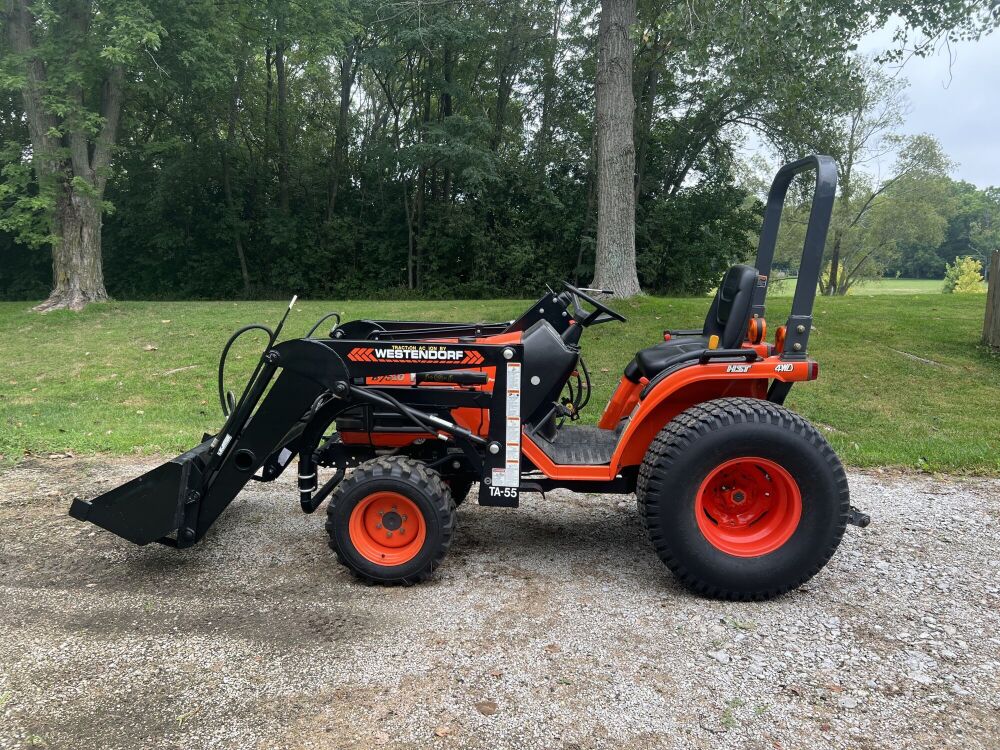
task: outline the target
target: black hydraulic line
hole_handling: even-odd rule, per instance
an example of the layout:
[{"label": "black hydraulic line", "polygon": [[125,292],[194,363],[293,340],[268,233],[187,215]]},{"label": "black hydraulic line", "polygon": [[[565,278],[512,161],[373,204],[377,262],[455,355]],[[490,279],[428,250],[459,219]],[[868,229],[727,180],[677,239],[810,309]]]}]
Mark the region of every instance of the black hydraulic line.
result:
[{"label": "black hydraulic line", "polygon": [[334,476],[329,479],[318,492],[315,492],[317,485],[317,467],[314,454],[310,451],[300,452],[298,471],[298,487],[300,494],[300,507],[306,513],[313,513],[345,476],[345,468],[338,468]]},{"label": "black hydraulic line", "polygon": [[[265,357],[268,351],[275,343],[282,330],[296,300],[298,295],[294,295],[288,305],[282,317],[274,330],[262,324],[251,324],[238,329],[228,340],[221,353],[218,372],[218,383],[220,402],[224,416],[228,417],[235,407],[242,404],[265,363]],[[239,337],[251,330],[262,330],[268,334],[268,344],[261,356],[239,400],[234,403],[232,399],[224,390],[224,370],[229,351],[231,347]]]},{"label": "black hydraulic line", "polygon": [[334,330],[340,326],[341,320],[340,314],[336,312],[330,312],[319,319],[306,334],[305,338],[311,338],[312,336],[322,323],[332,317],[336,317],[336,324],[332,330]]},{"label": "black hydraulic line", "polygon": [[378,393],[356,386],[351,389],[351,393],[359,397],[363,400],[383,406],[388,406],[399,413],[407,417],[423,430],[432,434],[437,434],[437,429],[431,426],[424,421],[410,409],[393,398],[383,393]]},{"label": "black hydraulic line", "polygon": [[341,468],[314,494],[310,491],[300,490],[300,506],[305,513],[312,513],[320,506],[336,487],[345,476],[345,470]]},{"label": "black hydraulic line", "polygon": [[[235,407],[235,403],[232,399],[232,392],[225,392],[224,378],[225,366],[231,346],[243,335],[253,330],[261,330],[267,334],[269,339],[268,348],[272,344],[276,333],[263,324],[250,324],[239,329],[233,333],[224,346],[221,353],[218,368],[218,386],[220,402],[223,414],[228,417]],[[248,388],[258,374],[262,363],[258,362],[257,367],[248,382]],[[246,392],[244,389],[244,397]]]},{"label": "black hydraulic line", "polygon": [[584,399],[577,408],[578,412],[588,405],[591,397],[591,380],[588,368],[587,367],[583,358],[581,357],[579,361],[580,367],[583,373],[586,386],[586,395]]},{"label": "black hydraulic line", "polygon": [[409,418],[422,429],[435,436],[440,430],[460,436],[477,443],[484,445],[488,442],[479,436],[460,426],[420,412],[405,405],[383,391],[374,391],[356,386],[351,389],[351,393],[360,396],[364,399],[389,406]]}]

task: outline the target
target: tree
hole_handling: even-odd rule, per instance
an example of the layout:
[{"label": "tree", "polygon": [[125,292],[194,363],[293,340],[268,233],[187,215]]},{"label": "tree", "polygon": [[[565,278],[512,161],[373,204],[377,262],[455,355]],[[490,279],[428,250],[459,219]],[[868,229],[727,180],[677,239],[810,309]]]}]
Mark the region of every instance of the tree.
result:
[{"label": "tree", "polygon": [[916,238],[914,242],[901,244],[899,259],[888,267],[887,273],[910,278],[943,278],[945,265],[956,257],[975,256],[987,267],[992,250],[1000,248],[1000,190],[994,188],[980,189],[968,182],[949,180],[946,206],[949,210],[948,222],[944,240],[939,244],[928,242],[928,238]]},{"label": "tree", "polygon": [[983,267],[989,267],[993,254],[1000,249],[1000,191],[996,188],[989,188],[981,192],[982,198],[981,209],[969,225],[969,246],[971,251],[979,260]]},{"label": "tree", "polygon": [[[117,296],[175,297],[364,296],[516,296],[561,278],[591,280],[621,273],[632,290],[697,292],[715,283],[725,266],[749,256],[759,222],[756,203],[738,183],[741,138],[748,126],[787,157],[826,148],[854,99],[850,49],[861,35],[899,9],[906,24],[941,30],[958,2],[904,4],[899,0],[735,3],[711,0],[666,4],[643,0],[630,4],[544,0],[467,0],[463,2],[280,0],[219,5],[217,1],[5,0],[0,9],[28,7],[34,56],[14,55],[5,13],[0,53],[0,102],[0,296],[38,299],[52,280],[39,252],[24,252],[25,241],[49,249],[58,192],[36,169],[22,93],[29,59],[45,63],[44,107],[60,124],[54,135],[61,184],[86,189],[67,166],[72,114],[65,103],[68,75],[84,81],[87,157],[102,155],[101,242],[106,289]],[[143,9],[158,38],[126,47],[118,124],[111,149],[95,149],[104,123],[98,95],[106,70],[136,27],[124,14]],[[965,218],[948,226],[964,247],[943,259],[972,253],[972,226],[984,239],[994,225],[970,207]],[[73,7],[88,9],[86,44],[65,47],[60,22]],[[890,207],[890,189],[866,217],[871,224]]]},{"label": "tree", "polygon": [[[833,153],[839,164],[839,191],[828,238],[827,270],[820,282],[822,294],[843,295],[860,279],[881,274],[904,242],[917,240],[934,245],[943,240],[947,219],[947,174],[950,164],[936,140],[928,136],[899,137],[895,134],[903,119],[905,80],[891,78],[870,62],[860,61],[858,69],[860,77],[854,108],[839,122],[840,138]],[[879,162],[889,157],[894,150],[897,154],[893,168],[887,177],[878,176]]]},{"label": "tree", "polygon": [[[53,284],[49,298],[34,309],[41,311],[63,308],[80,310],[88,303],[107,299],[101,253],[103,200],[121,116],[126,78],[140,52],[156,50],[163,30],[143,3],[130,0],[72,0],[37,4],[29,0],[7,0],[3,17],[10,53],[5,62],[5,87],[20,89],[30,133],[30,153],[25,155],[33,168],[35,200],[27,205],[18,201],[8,208],[5,226],[18,228],[21,238],[34,245],[51,243]],[[16,215],[25,210],[42,212],[46,225],[44,230]]]},{"label": "tree", "polygon": [[635,102],[632,87],[633,53],[633,32],[636,11],[635,0],[602,0],[598,39],[598,55],[595,91],[596,106],[597,236],[595,271],[592,287],[611,291],[621,297],[630,297],[640,293],[635,254],[635,151],[633,133]]},{"label": "tree", "polygon": [[942,289],[943,293],[956,293],[963,294],[983,292],[982,284],[983,280],[982,271],[983,267],[981,262],[974,258],[967,257],[965,258],[956,258],[954,264],[948,264]]},{"label": "tree", "polygon": [[1000,250],[993,252],[989,268],[989,283],[983,333],[982,342],[993,351],[1000,352]]}]

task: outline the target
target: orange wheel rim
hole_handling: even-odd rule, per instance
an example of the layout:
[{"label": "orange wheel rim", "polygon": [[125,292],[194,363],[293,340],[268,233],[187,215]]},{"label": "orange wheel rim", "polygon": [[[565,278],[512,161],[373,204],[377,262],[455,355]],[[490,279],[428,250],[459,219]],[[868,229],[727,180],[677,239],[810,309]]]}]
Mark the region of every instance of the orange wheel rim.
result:
[{"label": "orange wheel rim", "polygon": [[354,547],[365,559],[378,565],[395,566],[411,561],[423,547],[426,537],[426,524],[418,506],[406,496],[396,492],[386,491],[372,493],[359,502],[352,511],[348,524],[349,537]]},{"label": "orange wheel rim", "polygon": [[718,549],[731,555],[741,557],[756,557],[770,553],[784,545],[797,529],[802,514],[802,498],[798,485],[789,472],[775,462],[763,458],[745,457],[724,462],[711,471],[699,488],[695,502],[695,513],[699,529],[708,542]]}]

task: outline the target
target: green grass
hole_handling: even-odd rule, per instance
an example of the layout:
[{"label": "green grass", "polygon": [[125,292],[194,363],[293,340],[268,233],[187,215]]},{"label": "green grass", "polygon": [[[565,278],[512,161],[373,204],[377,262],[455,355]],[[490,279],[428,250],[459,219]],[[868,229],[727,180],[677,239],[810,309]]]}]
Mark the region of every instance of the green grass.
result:
[{"label": "green grass", "polygon": [[917,279],[883,278],[860,282],[850,289],[849,294],[860,295],[939,294],[943,293],[943,280],[935,279]]},{"label": "green grass", "polygon": [[[218,351],[233,328],[254,321],[274,323],[284,307],[280,302],[116,302],[89,307],[84,313],[31,314],[26,303],[0,303],[0,354],[7,367],[0,381],[0,452],[8,462],[29,453],[176,453],[195,445],[203,431],[215,431],[221,422],[214,382]],[[821,364],[820,380],[795,386],[788,404],[820,425],[848,465],[885,465],[953,472],[1000,473],[1000,430],[996,416],[1000,393],[1000,359],[978,347],[985,297],[978,295],[859,295],[817,301],[810,352]],[[662,328],[699,326],[708,305],[704,299],[641,298],[616,304],[631,323],[602,325],[585,333],[584,352],[593,375],[595,392],[587,417],[595,420],[633,352],[660,340]],[[301,335],[323,313],[335,309],[350,317],[474,320],[499,320],[516,316],[528,303],[503,300],[431,302],[308,302],[297,305],[285,330],[288,336]],[[229,376],[232,389],[241,386],[259,351],[259,340],[244,340],[232,353]],[[768,310],[772,328],[787,315],[790,299],[776,297]],[[927,364],[906,354],[934,361]]]},{"label": "green grass", "polygon": [[[911,295],[943,294],[943,280],[923,279],[882,278],[859,282],[848,291],[849,296]],[[772,283],[771,297],[791,297],[794,291],[794,279],[778,279]],[[986,292],[986,285],[984,281],[981,288]]]}]

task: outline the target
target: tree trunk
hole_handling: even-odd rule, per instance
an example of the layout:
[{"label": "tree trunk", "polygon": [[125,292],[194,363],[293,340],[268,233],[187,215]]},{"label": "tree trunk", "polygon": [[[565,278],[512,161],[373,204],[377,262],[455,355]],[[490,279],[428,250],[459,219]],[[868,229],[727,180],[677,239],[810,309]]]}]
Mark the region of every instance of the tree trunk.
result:
[{"label": "tree trunk", "polygon": [[413,273],[413,288],[418,290],[422,288],[422,275],[423,255],[420,243],[415,244],[414,229],[417,235],[422,235],[425,224],[425,194],[427,170],[426,166],[422,165],[419,167],[414,202],[414,209],[415,219],[411,222],[410,249],[411,254],[415,254],[415,269]]},{"label": "tree trunk", "polygon": [[824,291],[827,296],[834,296],[838,294],[840,267],[840,259],[841,239],[838,232],[835,232],[835,237],[831,251],[830,262],[830,274],[826,289]]},{"label": "tree trunk", "polygon": [[[452,88],[454,76],[454,59],[450,47],[445,47],[443,61],[443,86],[440,97],[440,113],[443,121],[453,116],[453,107]],[[452,197],[452,173],[449,167],[445,167],[442,188],[442,197],[444,202],[449,203]]]},{"label": "tree trunk", "polygon": [[557,79],[556,64],[559,46],[563,5],[562,0],[557,0],[553,6],[553,12],[550,37],[548,41],[543,62],[542,99],[539,129],[536,136],[535,151],[545,157],[551,140],[553,112]]},{"label": "tree trunk", "polygon": [[[425,163],[421,163],[418,170],[418,177],[416,193],[414,200],[415,222],[417,237],[421,236],[426,226],[426,198],[428,167]],[[429,58],[425,71],[420,134],[419,138],[421,142],[427,141],[427,130],[430,120],[431,112],[433,69],[433,58]],[[414,280],[414,288],[420,290],[423,285],[423,249],[419,240],[414,249],[416,254]]]},{"label": "tree trunk", "polygon": [[232,181],[231,154],[235,147],[235,141],[238,113],[238,107],[245,64],[241,62],[234,80],[227,120],[227,131],[222,156],[223,180],[224,195],[236,253],[238,258],[243,286],[244,296],[249,298],[251,294],[251,286],[246,257],[243,245],[241,219],[232,188]]},{"label": "tree trunk", "polygon": [[511,40],[509,45],[497,53],[497,87],[496,102],[494,114],[494,127],[490,145],[492,151],[497,152],[502,145],[507,117],[507,111],[515,82],[516,60],[520,47],[519,36],[522,32],[520,17],[520,0],[515,0],[511,14],[508,30]]},{"label": "tree trunk", "polygon": [[345,52],[345,56],[340,65],[340,95],[338,120],[335,131],[335,139],[333,159],[331,167],[329,198],[326,211],[326,220],[331,221],[335,211],[341,177],[346,160],[348,145],[348,131],[351,99],[357,67],[354,58],[355,43],[351,43]]},{"label": "tree trunk", "polygon": [[[33,309],[40,312],[56,309],[82,310],[88,303],[107,300],[101,256],[102,202],[121,112],[125,69],[118,63],[108,68],[100,87],[100,117],[103,122],[95,136],[80,127],[78,116],[72,125],[55,113],[46,102],[47,73],[41,58],[36,52],[32,32],[35,22],[30,3],[25,0],[7,0],[2,17],[5,22],[10,48],[23,58],[25,76],[21,90],[32,146],[32,163],[40,192],[52,191],[55,204],[48,216],[55,239],[52,245],[53,287],[49,297]],[[77,33],[86,36],[89,17],[82,5],[67,17]],[[84,108],[83,90],[76,86],[77,103]]]},{"label": "tree trunk", "polygon": [[416,237],[414,227],[414,216],[411,210],[410,204],[408,196],[409,187],[404,180],[403,189],[403,194],[404,212],[407,224],[407,246],[408,250],[407,259],[407,282],[408,288],[412,290],[416,288],[415,270],[415,259]]},{"label": "tree trunk", "polygon": [[275,45],[275,74],[277,86],[276,124],[277,132],[278,162],[278,179],[279,205],[283,213],[287,214],[289,210],[289,171],[287,101],[287,81],[285,51],[287,43],[283,37],[285,28],[283,17],[279,16],[277,27],[278,39]]},{"label": "tree trunk", "polygon": [[983,334],[983,343],[996,351],[1000,351],[1000,251],[993,251],[992,258],[988,274],[988,280],[989,284]]},{"label": "tree trunk", "polygon": [[273,55],[271,46],[268,44],[265,49],[265,64],[266,72],[265,101],[263,117],[263,133],[264,145],[263,149],[266,155],[266,158],[270,159],[269,145],[271,134],[271,122],[272,100],[273,77],[272,73],[273,65]]},{"label": "tree trunk", "polygon": [[643,80],[643,86],[640,98],[640,116],[635,128],[637,136],[636,143],[637,155],[636,159],[635,196],[637,204],[642,196],[648,151],[648,147],[651,134],[656,96],[656,91],[659,81],[658,61],[654,59],[645,73]]},{"label": "tree trunk", "polygon": [[32,309],[39,312],[60,309],[82,310],[88,303],[106,301],[108,297],[104,283],[101,249],[102,215],[100,202],[88,196],[78,194],[67,187],[59,196],[53,218],[55,234],[59,239],[52,246],[53,272],[53,289],[48,299]]},{"label": "tree trunk", "polygon": [[595,274],[592,287],[613,291],[617,296],[630,297],[641,293],[637,275],[635,247],[635,154],[633,124],[635,105],[632,84],[633,50],[632,31],[636,15],[635,0],[602,0],[598,42],[598,59],[596,85],[597,178],[598,218]]},{"label": "tree trunk", "polygon": [[580,235],[576,264],[573,273],[573,285],[580,286],[580,275],[582,271],[585,251],[593,240],[593,232],[596,221],[596,180],[594,175],[593,164],[596,157],[596,132],[592,137],[588,156],[586,173],[587,177],[587,195],[584,218]]}]

